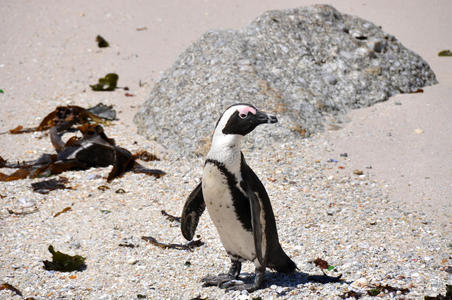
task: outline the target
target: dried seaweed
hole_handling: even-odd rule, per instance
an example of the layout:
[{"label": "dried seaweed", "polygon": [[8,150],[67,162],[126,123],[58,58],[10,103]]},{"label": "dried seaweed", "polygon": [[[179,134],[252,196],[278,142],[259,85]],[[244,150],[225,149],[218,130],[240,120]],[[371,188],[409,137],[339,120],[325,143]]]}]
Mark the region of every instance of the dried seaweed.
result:
[{"label": "dried seaweed", "polygon": [[65,208],[55,214],[53,217],[56,217],[62,214],[72,210],[72,208],[70,207],[65,207]]},{"label": "dried seaweed", "polygon": [[121,243],[117,246],[123,247],[132,248],[138,247],[137,246],[131,243]]},{"label": "dried seaweed", "polygon": [[160,159],[155,155],[145,150],[140,150],[134,154],[133,153],[133,157],[136,159],[139,159],[146,162],[151,161],[160,161]]},{"label": "dried seaweed", "polygon": [[3,168],[7,163],[6,159],[5,161],[0,155],[0,168]]},{"label": "dried seaweed", "polygon": [[339,297],[343,299],[347,299],[352,297],[356,299],[359,299],[363,294],[359,292],[353,291],[348,291],[346,292],[339,296]]},{"label": "dried seaweed", "polygon": [[174,222],[175,221],[179,223],[181,222],[181,217],[177,217],[167,213],[165,210],[161,210],[161,214],[167,218],[170,222]]},{"label": "dried seaweed", "polygon": [[57,160],[57,155],[53,154],[44,154],[42,155],[38,159],[31,161],[25,161],[13,163],[10,163],[6,160],[3,166],[4,168],[21,169],[29,169],[35,167],[33,166],[48,164]]},{"label": "dried seaweed", "polygon": [[380,292],[381,291],[375,288],[371,288],[373,289],[369,289],[367,292],[369,296],[377,296]]},{"label": "dried seaweed", "polygon": [[204,298],[201,297],[201,295],[199,295],[195,297],[190,299],[191,300],[209,300],[209,298],[208,297]]},{"label": "dried seaweed", "polygon": [[19,211],[19,212],[11,210],[12,209],[7,209],[8,213],[10,214],[19,215],[23,215],[21,216],[25,215],[32,214],[38,211],[38,209],[39,208],[35,207],[31,210],[29,211],[23,210],[25,211]]},{"label": "dried seaweed", "polygon": [[27,133],[36,131],[35,128],[24,128],[23,126],[19,125],[13,129],[10,129],[9,132],[11,134],[16,134]]},{"label": "dried seaweed", "polygon": [[[66,127],[69,128],[73,125],[77,124],[92,123],[92,122],[99,123],[105,123],[105,120],[111,120],[104,118],[101,114],[100,116],[95,113],[83,108],[79,106],[71,105],[66,106],[60,106],[50,113],[44,117],[38,126],[33,128],[25,128],[20,125],[13,129],[9,130],[9,134],[17,134],[28,133],[38,131],[44,131],[54,127],[58,125],[66,124]],[[116,112],[113,109],[113,111],[116,116]],[[92,108],[93,109],[100,104]]]},{"label": "dried seaweed", "polygon": [[3,174],[5,173],[0,173],[0,181],[12,181],[16,180],[23,179],[27,178],[30,174],[30,170],[26,168],[22,169],[20,169],[9,175]]},{"label": "dried seaweed", "polygon": [[37,192],[43,194],[48,194],[50,191],[58,189],[72,189],[64,185],[69,181],[66,177],[60,177],[58,180],[54,179],[47,180],[34,183],[31,184],[32,187],[34,192]]},{"label": "dried seaweed", "polygon": [[[49,133],[51,142],[58,154],[44,154],[36,160],[12,164],[0,157],[0,167],[15,168],[19,169],[10,175],[0,173],[0,181],[9,181],[27,178],[46,177],[59,174],[71,170],[84,170],[94,167],[105,167],[114,165],[106,180],[109,182],[129,171],[154,176],[158,178],[167,173],[157,169],[148,169],[136,162],[138,158],[145,160],[159,160],[156,156],[145,151],[141,151],[134,155],[126,149],[116,145],[114,140],[107,137],[101,125],[92,122],[100,122],[106,119],[114,119],[116,114],[109,105],[98,104],[91,112],[77,106],[70,106],[58,107],[44,118],[38,127],[32,130],[43,130],[50,129]],[[81,138],[74,136],[63,142],[62,138],[65,133],[79,131],[83,134]],[[59,189],[64,187],[52,181]],[[51,189],[44,189],[38,191],[45,193]],[[25,132],[25,128],[18,131]],[[76,124],[82,124],[76,128]]]},{"label": "dried seaweed", "polygon": [[115,156],[115,160],[113,163],[113,167],[107,178],[107,182],[111,182],[114,178],[120,177],[125,173],[130,170],[134,167],[135,161],[133,158],[131,153],[126,149],[120,147],[116,147],[114,148]]},{"label": "dried seaweed", "polygon": [[44,130],[57,125],[61,123],[65,122],[71,125],[76,124],[82,125],[86,123],[105,123],[105,120],[109,120],[102,115],[98,115],[95,111],[89,111],[100,105],[100,104],[88,109],[73,105],[56,107],[56,110],[49,114],[41,123],[38,128],[41,130]]},{"label": "dried seaweed", "polygon": [[47,248],[52,255],[52,261],[46,261],[48,260],[43,261],[45,270],[52,270],[64,272],[81,271],[86,269],[85,258],[81,256],[77,255],[72,256],[58,251],[55,251],[53,246],[51,245]]},{"label": "dried seaweed", "polygon": [[74,170],[83,170],[88,168],[86,165],[76,160],[67,161],[59,161],[51,162],[48,164],[40,166],[34,166],[38,168],[33,171],[29,177],[31,178],[44,177],[48,177],[52,175],[57,175],[67,171]]},{"label": "dried seaweed", "polygon": [[335,269],[335,266],[331,265],[326,261],[322,259],[318,258],[311,262],[313,262],[315,266],[316,266],[322,270],[323,276],[317,278],[315,275],[310,277],[312,281],[325,282],[323,281],[334,282],[338,282],[342,276],[342,274],[338,274],[337,276],[333,276],[333,277],[325,273],[325,270],[331,271]]},{"label": "dried seaweed", "polygon": [[129,170],[135,173],[141,173],[159,178],[167,173],[157,169],[150,169],[146,168],[138,163],[136,161],[135,157],[126,149],[119,147],[115,147],[115,161],[113,165],[113,168],[108,176],[107,182],[111,182],[115,178],[120,177]]},{"label": "dried seaweed", "polygon": [[193,251],[194,248],[202,246],[204,244],[200,239],[191,241],[185,244],[168,244],[159,242],[154,238],[150,236],[142,236],[141,238],[146,241],[147,241],[152,244],[163,249],[169,249],[186,250]]},{"label": "dried seaweed", "polygon": [[103,77],[104,78],[99,78],[98,83],[90,86],[93,91],[112,91],[116,89],[119,76],[115,73],[110,73]]},{"label": "dried seaweed", "polygon": [[85,110],[83,108],[76,106],[60,106],[55,108],[56,109],[45,116],[36,129],[36,131],[44,131],[63,123],[64,122],[70,126],[79,123],[83,123],[83,121],[88,122],[88,116],[84,114]]},{"label": "dried seaweed", "polygon": [[448,56],[452,56],[452,51],[450,50],[443,50],[439,52],[438,55],[439,56],[444,56],[442,57]]},{"label": "dried seaweed", "polygon": [[116,145],[113,139],[108,138],[100,125],[91,125],[86,123],[78,128],[83,134],[83,138],[71,138],[66,144],[62,145],[61,136],[54,136],[54,132],[51,133],[51,139],[59,155],[44,154],[40,159],[30,162],[26,162],[15,164],[7,164],[9,168],[21,168],[11,175],[7,175],[0,173],[0,181],[9,181],[26,178],[45,177],[52,175],[56,175],[69,170],[85,170],[94,167],[105,167],[113,164],[113,168],[110,173],[107,180],[109,182],[129,171],[160,177],[167,174],[160,170],[152,169],[148,169],[135,162],[135,159],[129,151]]},{"label": "dried seaweed", "polygon": [[1,284],[0,285],[0,290],[9,290],[13,292],[17,295],[22,296],[21,290],[20,292],[16,287],[15,289],[15,287],[8,283],[3,283]]},{"label": "dried seaweed", "polygon": [[328,269],[329,264],[328,263],[328,262],[322,259],[318,258],[316,258],[313,262],[315,266],[320,268],[321,269]]},{"label": "dried seaweed", "polygon": [[116,112],[113,108],[113,105],[106,105],[102,103],[98,103],[96,106],[86,109],[93,114],[97,116],[106,120],[116,120]]},{"label": "dried seaweed", "polygon": [[368,290],[367,293],[370,296],[376,296],[380,294],[381,293],[389,293],[394,292],[392,293],[400,292],[401,294],[405,294],[409,293],[409,289],[407,288],[399,288],[393,287],[389,285],[381,285],[377,284],[375,287]]},{"label": "dried seaweed", "polygon": [[109,47],[109,44],[102,36],[98,35],[96,37],[96,42],[98,43],[98,47],[101,48]]},{"label": "dried seaweed", "polygon": [[131,171],[135,173],[140,173],[158,178],[162,177],[163,176],[167,174],[163,171],[158,169],[149,169],[144,167],[136,162],[135,161]]},{"label": "dried seaweed", "polygon": [[357,169],[353,171],[353,174],[358,175],[363,175],[363,171],[358,169]]}]

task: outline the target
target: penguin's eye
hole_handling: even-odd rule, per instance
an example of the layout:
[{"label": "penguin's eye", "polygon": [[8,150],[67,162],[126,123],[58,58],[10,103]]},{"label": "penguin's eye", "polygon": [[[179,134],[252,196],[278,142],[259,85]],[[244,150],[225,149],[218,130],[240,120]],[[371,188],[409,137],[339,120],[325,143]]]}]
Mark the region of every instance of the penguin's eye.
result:
[{"label": "penguin's eye", "polygon": [[240,113],[239,116],[242,120],[243,119],[247,118],[248,114],[242,113]]}]

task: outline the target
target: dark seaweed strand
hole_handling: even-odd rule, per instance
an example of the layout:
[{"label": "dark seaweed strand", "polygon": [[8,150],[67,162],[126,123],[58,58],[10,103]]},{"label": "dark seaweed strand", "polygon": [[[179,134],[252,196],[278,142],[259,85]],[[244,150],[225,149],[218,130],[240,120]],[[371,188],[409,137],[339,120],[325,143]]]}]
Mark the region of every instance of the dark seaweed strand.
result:
[{"label": "dark seaweed strand", "polygon": [[249,200],[246,195],[241,192],[237,186],[237,180],[234,174],[233,174],[226,168],[224,164],[216,160],[211,159],[207,159],[205,163],[210,163],[215,165],[227,179],[228,184],[231,189],[231,193],[234,200],[233,203],[236,215],[243,226],[247,231],[252,231],[251,218],[251,210]]}]

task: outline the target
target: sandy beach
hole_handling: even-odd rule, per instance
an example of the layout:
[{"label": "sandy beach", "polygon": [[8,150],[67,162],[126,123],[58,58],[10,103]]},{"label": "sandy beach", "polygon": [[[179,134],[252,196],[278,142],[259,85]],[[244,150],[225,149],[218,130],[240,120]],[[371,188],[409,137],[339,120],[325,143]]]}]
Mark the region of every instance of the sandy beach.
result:
[{"label": "sandy beach", "polygon": [[[304,273],[320,273],[309,260],[322,257],[338,267],[347,284],[309,282],[304,275],[288,278],[269,274],[266,288],[252,294],[228,293],[215,288],[201,288],[200,277],[226,271],[228,261],[209,216],[205,214],[198,230],[205,245],[191,252],[158,249],[139,238],[151,235],[168,242],[185,243],[178,227],[160,214],[161,209],[179,216],[186,197],[199,181],[203,159],[187,160],[177,159],[162,146],[137,134],[132,119],[163,71],[170,67],[180,53],[207,30],[243,27],[265,11],[317,4],[316,1],[136,1],[130,2],[36,1],[3,1],[3,16],[0,20],[3,36],[0,45],[0,128],[2,133],[17,126],[32,127],[57,106],[70,104],[88,107],[101,102],[114,105],[120,120],[105,128],[107,135],[132,152],[143,149],[156,154],[162,161],[145,163],[150,167],[160,168],[169,174],[160,179],[129,173],[109,185],[109,191],[100,191],[97,186],[105,185],[109,168],[65,173],[75,190],[58,190],[45,195],[33,193],[29,185],[39,179],[28,179],[12,182],[0,182],[0,265],[0,282],[6,282],[21,290],[24,297],[39,299],[130,299],[145,295],[148,299],[233,298],[336,298],[351,290],[361,291],[365,299],[367,289],[383,284],[409,289],[409,293],[382,293],[381,297],[421,298],[425,295],[445,294],[445,285],[450,278],[451,259],[452,215],[452,57],[438,57],[439,50],[452,49],[451,21],[452,1],[323,1],[339,10],[371,21],[399,39],[406,47],[423,57],[431,66],[439,82],[420,93],[398,95],[374,106],[350,112],[342,128],[321,133],[311,138],[246,154],[268,191],[276,214],[282,244]],[[10,161],[35,159],[41,154],[54,152],[48,136],[39,133],[17,135],[0,134],[0,156]],[[62,252],[87,256],[87,270],[73,274],[44,271],[41,261],[50,257],[47,248],[51,243]],[[124,90],[101,93],[91,91],[89,86],[111,71],[119,75],[119,86],[127,86],[132,97],[126,96]],[[95,39],[99,33],[111,44],[108,48],[98,48]],[[21,298],[8,290],[0,290],[0,298]],[[27,211],[34,208],[38,211],[27,215],[13,215],[9,211]],[[67,206],[73,210],[54,218],[54,214]],[[134,248],[117,247],[124,241],[134,244]],[[362,170],[364,174],[356,177],[353,170]],[[336,164],[327,163],[330,158],[340,161]],[[252,272],[251,266],[246,266],[244,272]],[[114,193],[121,188],[126,194]]]}]

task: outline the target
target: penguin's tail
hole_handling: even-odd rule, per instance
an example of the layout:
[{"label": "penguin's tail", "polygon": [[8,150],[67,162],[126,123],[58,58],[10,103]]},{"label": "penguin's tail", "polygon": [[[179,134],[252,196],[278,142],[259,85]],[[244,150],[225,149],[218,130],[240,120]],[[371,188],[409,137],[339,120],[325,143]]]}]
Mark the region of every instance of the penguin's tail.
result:
[{"label": "penguin's tail", "polygon": [[285,273],[292,273],[296,270],[298,269],[295,263],[288,257],[284,264],[276,266],[275,267],[274,269],[278,272]]},{"label": "penguin's tail", "polygon": [[269,267],[276,270],[277,272],[286,273],[292,273],[296,270],[298,269],[296,265],[287,255],[282,249],[283,248],[279,247],[280,251],[276,251],[279,253],[274,253],[270,256]]}]

